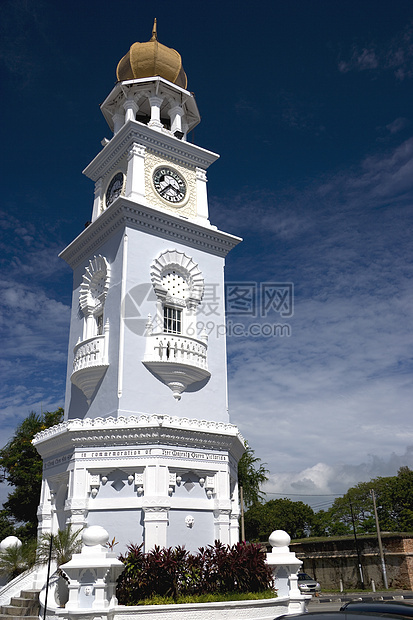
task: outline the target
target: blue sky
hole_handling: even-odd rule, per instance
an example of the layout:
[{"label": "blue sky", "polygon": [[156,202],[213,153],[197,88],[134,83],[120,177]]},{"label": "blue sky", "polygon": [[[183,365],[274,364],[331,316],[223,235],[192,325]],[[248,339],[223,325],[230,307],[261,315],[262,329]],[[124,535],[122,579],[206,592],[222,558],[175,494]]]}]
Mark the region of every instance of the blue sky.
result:
[{"label": "blue sky", "polygon": [[267,317],[241,318],[242,323],[289,324],[290,337],[228,337],[230,417],[269,469],[268,497],[290,496],[320,507],[355,483],[380,475],[394,475],[401,464],[413,467],[412,384],[413,65],[413,3],[409,1],[272,0],[256,3],[220,1],[198,2],[135,1],[55,3],[50,0],[3,0],[0,33],[2,131],[1,254],[0,444],[4,445],[17,425],[30,411],[53,410],[63,404],[71,282],[70,268],[56,255],[80,232],[92,213],[93,184],[80,173],[100,149],[102,138],[111,136],[98,107],[113,87],[117,63],[133,42],[149,40],[154,16],[158,19],[159,41],[181,52],[190,90],[194,92],[203,120],[194,133],[194,142],[222,155],[208,172],[211,222],[245,240],[228,255],[226,274],[229,282],[294,283],[294,315],[287,319],[274,309]]}]

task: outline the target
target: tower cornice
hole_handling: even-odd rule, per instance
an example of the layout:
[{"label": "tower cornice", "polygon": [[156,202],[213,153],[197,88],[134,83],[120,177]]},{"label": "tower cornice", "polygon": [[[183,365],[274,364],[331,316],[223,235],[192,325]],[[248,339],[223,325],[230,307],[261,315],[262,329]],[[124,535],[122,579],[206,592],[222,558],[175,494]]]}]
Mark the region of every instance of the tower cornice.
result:
[{"label": "tower cornice", "polygon": [[86,176],[96,182],[112,168],[114,169],[127,151],[136,143],[146,147],[160,156],[179,163],[206,169],[219,158],[219,155],[188,142],[180,140],[172,135],[154,129],[138,121],[130,120],[119,130],[102,150],[83,171]]},{"label": "tower cornice", "polygon": [[153,414],[147,415],[112,418],[79,419],[69,420],[39,433],[34,438],[33,442],[43,458],[73,448],[116,446],[127,446],[140,447],[141,445],[158,444],[176,446],[178,450],[184,448],[210,450],[227,450],[238,459],[244,451],[244,440],[237,427],[233,424],[202,420],[182,418],[175,416]]},{"label": "tower cornice", "polygon": [[73,268],[99,249],[104,241],[122,228],[128,227],[193,247],[214,255],[225,257],[242,239],[211,227],[207,227],[152,207],[140,205],[131,199],[120,196],[91,224],[68,246],[59,255]]}]

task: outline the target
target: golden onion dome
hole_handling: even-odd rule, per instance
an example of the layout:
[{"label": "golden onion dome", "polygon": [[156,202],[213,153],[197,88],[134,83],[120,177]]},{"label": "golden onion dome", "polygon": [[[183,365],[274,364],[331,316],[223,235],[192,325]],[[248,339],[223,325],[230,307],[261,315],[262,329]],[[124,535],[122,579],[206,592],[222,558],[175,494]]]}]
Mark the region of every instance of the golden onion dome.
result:
[{"label": "golden onion dome", "polygon": [[159,43],[157,39],[156,24],[156,18],[155,20],[150,41],[142,43],[138,42],[134,43],[126,55],[122,58],[118,64],[116,73],[118,81],[159,76],[181,87],[186,89],[187,85],[187,77],[183,69],[181,56],[176,50],[167,47]]}]

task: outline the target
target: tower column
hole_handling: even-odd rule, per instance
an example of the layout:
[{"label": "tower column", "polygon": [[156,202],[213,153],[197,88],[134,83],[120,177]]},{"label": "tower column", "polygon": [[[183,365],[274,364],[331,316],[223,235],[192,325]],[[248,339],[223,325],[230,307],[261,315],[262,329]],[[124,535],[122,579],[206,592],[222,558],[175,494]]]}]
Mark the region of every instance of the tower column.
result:
[{"label": "tower column", "polygon": [[138,104],[132,99],[128,99],[124,102],[123,106],[125,111],[125,123],[129,121],[130,120],[135,120],[137,112],[138,112],[139,108]]},{"label": "tower column", "polygon": [[124,124],[125,120],[125,114],[120,110],[114,114],[113,117],[114,130],[114,134],[118,133],[118,132]]},{"label": "tower column", "polygon": [[184,113],[182,108],[178,105],[170,109],[168,113],[170,117],[171,121],[171,130],[173,134],[177,131],[182,132],[182,117]]},{"label": "tower column", "polygon": [[146,149],[144,146],[134,143],[128,154],[127,176],[125,192],[125,196],[131,198],[138,200],[142,202],[145,197],[145,170],[144,166],[145,162],[145,153]]},{"label": "tower column", "polygon": [[160,111],[161,105],[163,101],[163,98],[156,96],[151,96],[149,100],[151,108],[151,119],[147,125],[154,128],[163,128],[163,124],[161,122]]}]

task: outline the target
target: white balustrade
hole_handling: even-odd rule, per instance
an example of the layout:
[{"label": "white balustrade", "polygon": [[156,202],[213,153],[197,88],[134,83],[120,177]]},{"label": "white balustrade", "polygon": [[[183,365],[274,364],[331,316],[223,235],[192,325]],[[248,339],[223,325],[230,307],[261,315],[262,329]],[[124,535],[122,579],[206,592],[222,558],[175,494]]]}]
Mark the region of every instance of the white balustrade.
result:
[{"label": "white balustrade", "polygon": [[106,364],[105,345],[105,335],[100,335],[88,339],[77,344],[74,349],[73,372],[83,369]]},{"label": "white balustrade", "polygon": [[147,344],[145,357],[145,361],[155,361],[162,362],[177,363],[195,366],[200,368],[207,369],[207,344],[197,339],[193,338],[169,334],[154,334],[147,337]]},{"label": "white balustrade", "polygon": [[147,334],[146,349],[143,362],[148,369],[171,389],[175,399],[180,400],[181,394],[190,386],[208,380],[211,376],[207,366],[207,342],[194,338],[171,334]]},{"label": "white balustrade", "polygon": [[90,404],[92,396],[98,383],[105,373],[108,366],[108,357],[109,327],[107,322],[104,328],[104,334],[92,337],[77,343],[74,349],[73,371],[71,377],[72,383],[82,390],[89,404]]}]

